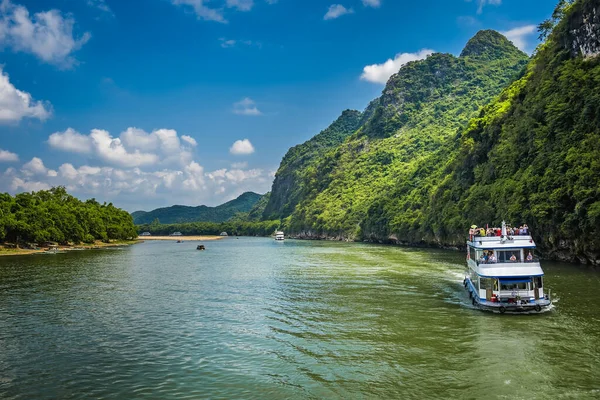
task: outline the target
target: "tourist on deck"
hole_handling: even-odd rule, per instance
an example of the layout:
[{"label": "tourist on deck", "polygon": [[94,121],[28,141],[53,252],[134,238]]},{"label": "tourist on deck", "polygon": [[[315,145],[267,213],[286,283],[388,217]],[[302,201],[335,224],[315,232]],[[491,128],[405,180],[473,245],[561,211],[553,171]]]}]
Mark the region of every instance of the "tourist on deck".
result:
[{"label": "tourist on deck", "polygon": [[496,255],[495,257],[494,253],[491,253],[488,258],[488,262],[491,263],[495,263],[497,262]]},{"label": "tourist on deck", "polygon": [[524,235],[528,235],[529,233],[528,227],[527,224],[525,224],[523,225],[522,234]]},{"label": "tourist on deck", "polygon": [[526,258],[526,261],[531,262],[533,260],[533,256],[532,255],[530,250]]},{"label": "tourist on deck", "polygon": [[494,232],[493,232],[492,228],[488,228],[486,234],[487,237],[491,237],[494,236]]},{"label": "tourist on deck", "polygon": [[520,229],[516,227],[514,229],[514,235],[519,236],[520,234]]},{"label": "tourist on deck", "polygon": [[479,260],[479,264],[484,264],[486,263],[486,259],[484,254],[482,254]]},{"label": "tourist on deck", "polygon": [[500,237],[502,235],[502,231],[501,228],[494,228],[495,236]]},{"label": "tourist on deck", "polygon": [[515,255],[513,252],[510,258],[511,263],[512,262],[516,262],[516,260],[517,260]]},{"label": "tourist on deck", "polygon": [[484,237],[486,236],[486,232],[484,228],[482,228],[484,227],[480,228],[480,236]]}]

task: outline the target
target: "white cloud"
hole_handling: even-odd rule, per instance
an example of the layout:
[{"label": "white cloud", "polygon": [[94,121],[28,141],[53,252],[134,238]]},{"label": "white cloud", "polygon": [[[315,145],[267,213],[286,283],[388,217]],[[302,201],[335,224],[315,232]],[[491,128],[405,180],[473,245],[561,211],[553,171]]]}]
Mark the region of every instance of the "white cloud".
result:
[{"label": "white cloud", "polygon": [[29,93],[24,92],[17,89],[10,83],[8,75],[3,70],[2,66],[0,66],[0,123],[13,123],[18,122],[24,118],[36,118],[43,121],[51,116],[51,107],[48,103],[44,103],[40,101],[34,101]]},{"label": "white cloud", "polygon": [[18,162],[19,158],[17,154],[11,152],[6,150],[0,149],[0,162]]},{"label": "white cloud", "polygon": [[254,153],[255,149],[251,143],[248,139],[244,139],[242,140],[238,140],[234,142],[230,149],[230,153],[236,155],[245,155]]},{"label": "white cloud", "polygon": [[262,115],[261,111],[257,107],[255,102],[250,98],[247,97],[236,103],[234,103],[233,113],[240,115],[253,116],[257,116]]},{"label": "white cloud", "polygon": [[31,18],[28,11],[24,6],[12,4],[9,0],[3,0],[0,6],[0,44],[18,51],[34,54],[44,62],[64,68],[70,68],[78,62],[71,54],[78,50],[90,39],[91,35],[87,32],[77,39],[73,34],[73,27],[76,21],[70,16],[63,16],[59,10],[52,10],[36,13]]},{"label": "white cloud", "polygon": [[107,5],[105,0],[87,0],[87,2],[88,6],[92,7],[104,12],[105,14],[110,16],[114,16],[113,12],[112,11],[108,5]]},{"label": "white cloud", "polygon": [[338,18],[343,15],[350,14],[354,13],[354,10],[352,8],[348,9],[343,6],[343,5],[338,4],[334,4],[329,7],[328,12],[324,15],[324,20],[329,20]]},{"label": "white cloud", "polygon": [[73,128],[69,128],[63,132],[56,132],[50,135],[48,139],[49,146],[65,151],[86,154],[93,152],[92,151],[92,143],[89,137],[78,133]]},{"label": "white cloud", "polygon": [[381,6],[381,0],[362,0],[364,6],[369,7],[377,8]]},{"label": "white cloud", "polygon": [[236,40],[221,38],[219,40],[221,43],[221,47],[226,48],[230,48],[235,46],[237,42]]},{"label": "white cloud", "polygon": [[43,190],[47,190],[51,188],[51,186],[45,182],[33,181],[27,181],[20,178],[14,177],[11,183],[11,190],[14,192],[20,191],[21,192],[26,192]]},{"label": "white cloud", "polygon": [[227,7],[231,8],[235,8],[240,11],[249,11],[253,8],[254,4],[253,0],[226,0],[226,3]]},{"label": "white cloud", "polygon": [[49,176],[49,171],[45,166],[42,160],[37,157],[33,157],[31,160],[23,165],[21,170],[25,175],[30,176]]},{"label": "white cloud", "polygon": [[192,158],[191,148],[196,145],[195,139],[185,135],[181,139],[185,142],[184,146],[175,130],[167,129],[159,129],[148,133],[139,128],[131,127],[122,132],[118,138],[113,137],[108,131],[97,129],[93,129],[89,135],[83,135],[70,128],[63,132],[57,132],[50,135],[48,142],[51,147],[68,152],[86,154],[90,154],[109,164],[122,167],[138,167],[152,164],[171,165],[175,164],[182,165],[189,163]]},{"label": "white cloud", "polygon": [[181,138],[183,141],[194,147],[197,146],[197,142],[193,137],[186,135],[182,135]]},{"label": "white cloud", "polygon": [[527,26],[518,27],[501,33],[517,47],[523,51],[528,52],[528,46],[527,39],[537,32],[537,27],[534,25],[525,25]]},{"label": "white cloud", "polygon": [[178,169],[165,169],[151,165],[144,167],[123,168],[108,166],[103,167],[84,165],[77,167],[70,163],[64,163],[58,167],[56,171],[47,169],[41,159],[34,158],[20,169],[8,168],[4,174],[0,176],[0,191],[26,191],[47,189],[53,186],[63,185],[72,193],[81,198],[95,197],[102,201],[113,201],[115,205],[131,210],[148,209],[176,204],[184,204],[197,205],[201,204],[216,205],[236,197],[247,190],[263,193],[269,190],[274,177],[274,170],[235,168],[206,172],[205,168],[196,161],[192,161]]},{"label": "white cloud", "polygon": [[193,9],[198,19],[210,21],[214,21],[222,23],[227,23],[227,21],[224,17],[221,9],[211,8],[205,5],[207,1],[203,0],[171,0],[174,5],[178,5],[189,6]]},{"label": "white cloud", "polygon": [[423,59],[432,54],[435,51],[428,49],[423,49],[416,53],[405,53],[397,54],[394,59],[388,59],[384,64],[375,64],[364,67],[361,79],[374,83],[385,84],[390,77],[399,71],[402,66],[409,62]]},{"label": "white cloud", "polygon": [[[477,13],[480,14],[483,12],[483,8],[487,5],[494,5],[498,6],[502,4],[502,0],[476,0],[477,2],[478,8]],[[466,0],[464,1],[470,2],[473,0]]]},{"label": "white cloud", "polygon": [[248,167],[248,162],[234,162],[236,163],[232,163],[231,166],[234,169],[244,169]]}]

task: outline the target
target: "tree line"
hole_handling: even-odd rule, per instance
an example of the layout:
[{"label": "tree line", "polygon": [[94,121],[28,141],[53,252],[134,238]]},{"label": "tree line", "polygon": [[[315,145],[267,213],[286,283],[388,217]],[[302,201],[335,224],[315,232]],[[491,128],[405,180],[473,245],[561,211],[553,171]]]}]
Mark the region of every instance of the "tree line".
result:
[{"label": "tree line", "polygon": [[0,242],[19,243],[42,243],[47,242],[70,243],[92,243],[97,240],[103,241],[133,239],[137,234],[131,214],[110,204],[101,204],[94,199],[82,201],[67,193],[65,187],[56,187],[49,190],[22,193],[12,196],[7,193],[0,194]]}]

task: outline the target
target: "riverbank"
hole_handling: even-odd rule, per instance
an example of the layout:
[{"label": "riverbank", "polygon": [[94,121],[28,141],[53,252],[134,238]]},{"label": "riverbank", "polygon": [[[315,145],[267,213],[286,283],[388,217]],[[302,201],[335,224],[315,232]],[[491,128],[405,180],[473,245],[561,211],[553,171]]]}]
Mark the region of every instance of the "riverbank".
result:
[{"label": "riverbank", "polygon": [[156,240],[183,241],[207,241],[220,240],[226,238],[226,236],[205,236],[195,235],[193,236],[139,236],[137,240],[140,241]]},{"label": "riverbank", "polygon": [[6,247],[6,244],[0,245],[0,256],[16,256],[21,255],[42,254],[49,250],[54,249],[60,252],[84,250],[97,249],[115,247],[127,246],[139,243],[139,240],[123,240],[121,241],[112,241],[108,243],[97,241],[93,244],[63,245],[48,247],[47,246],[35,249],[27,249],[12,247]]}]

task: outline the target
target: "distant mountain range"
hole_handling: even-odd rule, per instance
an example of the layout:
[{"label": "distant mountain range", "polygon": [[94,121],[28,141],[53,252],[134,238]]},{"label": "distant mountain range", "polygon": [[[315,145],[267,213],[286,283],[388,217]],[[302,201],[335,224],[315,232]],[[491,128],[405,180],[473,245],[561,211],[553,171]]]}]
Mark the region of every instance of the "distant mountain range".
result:
[{"label": "distant mountain range", "polygon": [[163,224],[167,224],[193,222],[224,222],[241,213],[249,213],[263,196],[253,192],[246,192],[235,199],[215,207],[210,207],[203,205],[194,207],[190,206],[175,205],[170,207],[160,208],[149,212],[143,211],[136,211],[131,214],[135,224],[149,224],[156,220]]}]

